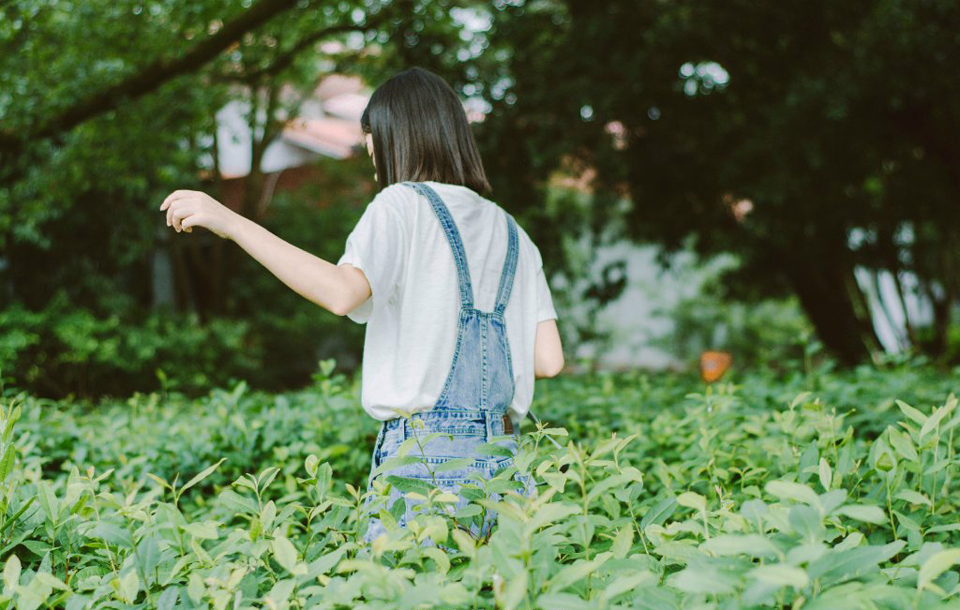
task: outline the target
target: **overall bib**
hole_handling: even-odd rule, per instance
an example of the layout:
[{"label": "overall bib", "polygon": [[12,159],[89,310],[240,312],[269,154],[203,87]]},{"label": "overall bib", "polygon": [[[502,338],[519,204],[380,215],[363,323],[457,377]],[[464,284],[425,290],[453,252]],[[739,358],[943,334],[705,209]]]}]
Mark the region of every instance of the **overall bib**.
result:
[{"label": "overall bib", "polygon": [[[448,209],[434,189],[423,183],[404,182],[427,198],[437,216],[452,249],[458,276],[460,303],[456,344],[450,370],[437,401],[430,410],[416,413],[408,419],[401,417],[382,422],[373,453],[367,489],[371,491],[375,471],[384,461],[395,455],[402,444],[415,436],[421,444],[429,434],[443,433],[420,447],[414,444],[406,454],[421,460],[378,473],[377,479],[392,475],[420,480],[460,497],[454,511],[463,508],[468,502],[459,492],[463,483],[481,484],[475,480],[478,473],[485,480],[512,464],[519,442],[519,434],[513,427],[507,411],[515,393],[514,377],[504,315],[515,275],[519,250],[515,220],[507,213],[508,235],[507,251],[493,311],[481,311],[474,307],[473,294],[465,252],[458,230]],[[403,498],[401,490],[392,485],[386,507],[388,511],[397,499],[406,505],[397,525],[404,527],[418,512],[411,509],[423,501]],[[473,451],[477,445],[494,443],[510,449],[511,456],[495,456]],[[385,531],[381,519],[372,515],[364,539],[369,542]],[[470,529],[475,536],[485,537],[496,518],[495,511],[486,510],[481,530],[477,531],[476,524]],[[517,473],[514,478],[521,483],[520,493],[526,496],[536,494],[536,488],[530,476]],[[471,464],[435,469],[449,459],[476,457]],[[510,436],[505,440],[491,440],[498,436]],[[492,492],[491,499],[498,500],[500,495]],[[415,419],[423,423],[422,427],[414,424]]]}]

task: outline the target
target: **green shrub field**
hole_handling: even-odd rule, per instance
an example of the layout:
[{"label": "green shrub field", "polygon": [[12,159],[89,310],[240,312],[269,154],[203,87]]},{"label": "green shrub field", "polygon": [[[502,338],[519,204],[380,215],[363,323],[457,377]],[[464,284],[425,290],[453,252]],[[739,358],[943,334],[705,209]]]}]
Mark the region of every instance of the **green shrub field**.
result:
[{"label": "green shrub field", "polygon": [[[388,476],[388,481],[422,501],[423,511],[404,529],[395,528],[384,485],[366,495],[371,453],[379,426],[359,408],[358,380],[335,372],[333,361],[324,361],[311,386],[293,394],[258,394],[241,383],[196,400],[163,391],[100,404],[55,402],[6,391],[0,421],[0,557],[3,583],[0,608],[319,609],[515,608],[520,609],[690,609],[694,608],[921,609],[960,607],[960,533],[957,443],[959,374],[910,363],[838,372],[825,368],[792,373],[740,374],[712,386],[681,374],[603,373],[539,381],[533,412],[521,425],[522,449],[516,460],[490,450],[504,466],[498,477],[465,486],[470,504],[452,512],[452,494]],[[477,539],[460,527],[481,519],[485,510],[498,510],[499,522],[487,539]],[[391,532],[367,546],[361,538],[369,511],[377,511]],[[520,497],[515,472],[529,473],[539,485],[536,498]],[[416,461],[416,443],[396,463]]]}]

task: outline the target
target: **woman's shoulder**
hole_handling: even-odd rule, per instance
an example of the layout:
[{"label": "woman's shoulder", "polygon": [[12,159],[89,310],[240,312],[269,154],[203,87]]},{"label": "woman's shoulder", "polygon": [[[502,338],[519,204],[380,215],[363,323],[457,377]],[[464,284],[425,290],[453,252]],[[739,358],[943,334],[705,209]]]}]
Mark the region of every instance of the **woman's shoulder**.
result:
[{"label": "woman's shoulder", "polygon": [[391,216],[396,218],[405,219],[416,200],[417,195],[415,191],[401,183],[397,183],[380,190],[367,205],[367,211],[374,214]]},{"label": "woman's shoulder", "polygon": [[380,190],[374,197],[371,203],[376,203],[379,205],[395,205],[404,201],[410,200],[416,198],[416,192],[411,187],[404,183],[394,183]]}]

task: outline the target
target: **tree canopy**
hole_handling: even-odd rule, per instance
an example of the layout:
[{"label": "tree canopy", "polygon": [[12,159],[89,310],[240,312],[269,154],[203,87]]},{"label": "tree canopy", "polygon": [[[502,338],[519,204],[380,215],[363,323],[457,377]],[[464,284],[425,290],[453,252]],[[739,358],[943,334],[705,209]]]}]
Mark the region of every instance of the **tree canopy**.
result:
[{"label": "tree canopy", "polygon": [[[502,99],[495,99],[490,141],[498,151],[496,176],[501,184],[527,185],[542,179],[566,158],[597,169],[595,211],[598,224],[607,224],[624,196],[632,204],[624,215],[626,236],[676,249],[691,241],[700,253],[734,252],[744,263],[730,280],[731,295],[796,294],[825,344],[848,363],[862,359],[877,345],[863,287],[853,276],[856,268],[893,275],[900,294],[900,315],[906,315],[910,346],[934,354],[944,354],[960,295],[960,108],[952,102],[960,91],[960,74],[954,64],[960,53],[960,4],[946,0],[916,2],[903,0],[787,3],[602,0],[595,2],[513,3],[496,12],[491,37],[501,49],[510,85]],[[934,322],[919,328],[904,302],[909,291],[931,302]]]},{"label": "tree canopy", "polygon": [[[241,99],[249,106],[252,166],[242,212],[255,217],[263,180],[257,161],[302,100],[279,96],[285,86],[306,96],[323,75],[335,72],[362,75],[373,86],[394,71],[417,64],[440,73],[467,99],[490,110],[476,131],[497,201],[526,219],[550,269],[565,267],[562,237],[588,230],[663,246],[665,253],[692,246],[702,256],[733,252],[742,263],[726,278],[727,296],[743,299],[795,294],[824,344],[847,363],[859,362],[878,347],[867,294],[891,277],[898,297],[883,314],[907,319],[904,346],[938,356],[956,359],[960,276],[960,111],[960,77],[953,64],[960,55],[960,5],[949,0],[779,3],[614,0],[572,1],[365,0],[111,1],[0,0],[0,251],[2,288],[7,299],[38,310],[61,292],[71,304],[102,314],[145,310],[153,303],[150,271],[156,251],[174,247],[160,239],[153,204],[174,188],[219,188],[218,179],[201,179],[216,155],[215,114],[227,101]],[[180,265],[177,290],[197,296],[180,303],[204,315],[246,316],[262,295],[229,300],[226,282],[247,272],[231,250],[198,236],[180,247],[195,259],[218,260],[216,271],[206,277]],[[572,200],[548,200],[548,179],[558,171],[589,178],[589,206]],[[590,293],[597,302],[613,298],[624,282],[603,277]],[[912,297],[930,304],[931,315],[922,316],[908,305]]]}]

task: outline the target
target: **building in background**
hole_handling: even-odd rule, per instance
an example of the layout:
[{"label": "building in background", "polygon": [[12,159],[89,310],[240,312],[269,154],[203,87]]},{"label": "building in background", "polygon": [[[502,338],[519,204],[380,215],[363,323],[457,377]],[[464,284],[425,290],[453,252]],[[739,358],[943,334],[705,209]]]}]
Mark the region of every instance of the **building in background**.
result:
[{"label": "building in background", "polygon": [[[334,74],[323,78],[310,96],[303,101],[297,116],[288,120],[280,133],[264,150],[260,168],[266,177],[260,205],[266,208],[275,192],[296,189],[316,177],[315,161],[321,158],[345,159],[361,149],[364,139],[360,125],[360,118],[372,92],[360,78]],[[223,204],[239,210],[245,184],[244,178],[251,172],[252,146],[253,136],[248,118],[249,104],[243,100],[233,100],[217,113],[217,136],[220,173],[223,179]],[[280,95],[290,99],[299,94],[290,88],[284,88]]]}]

